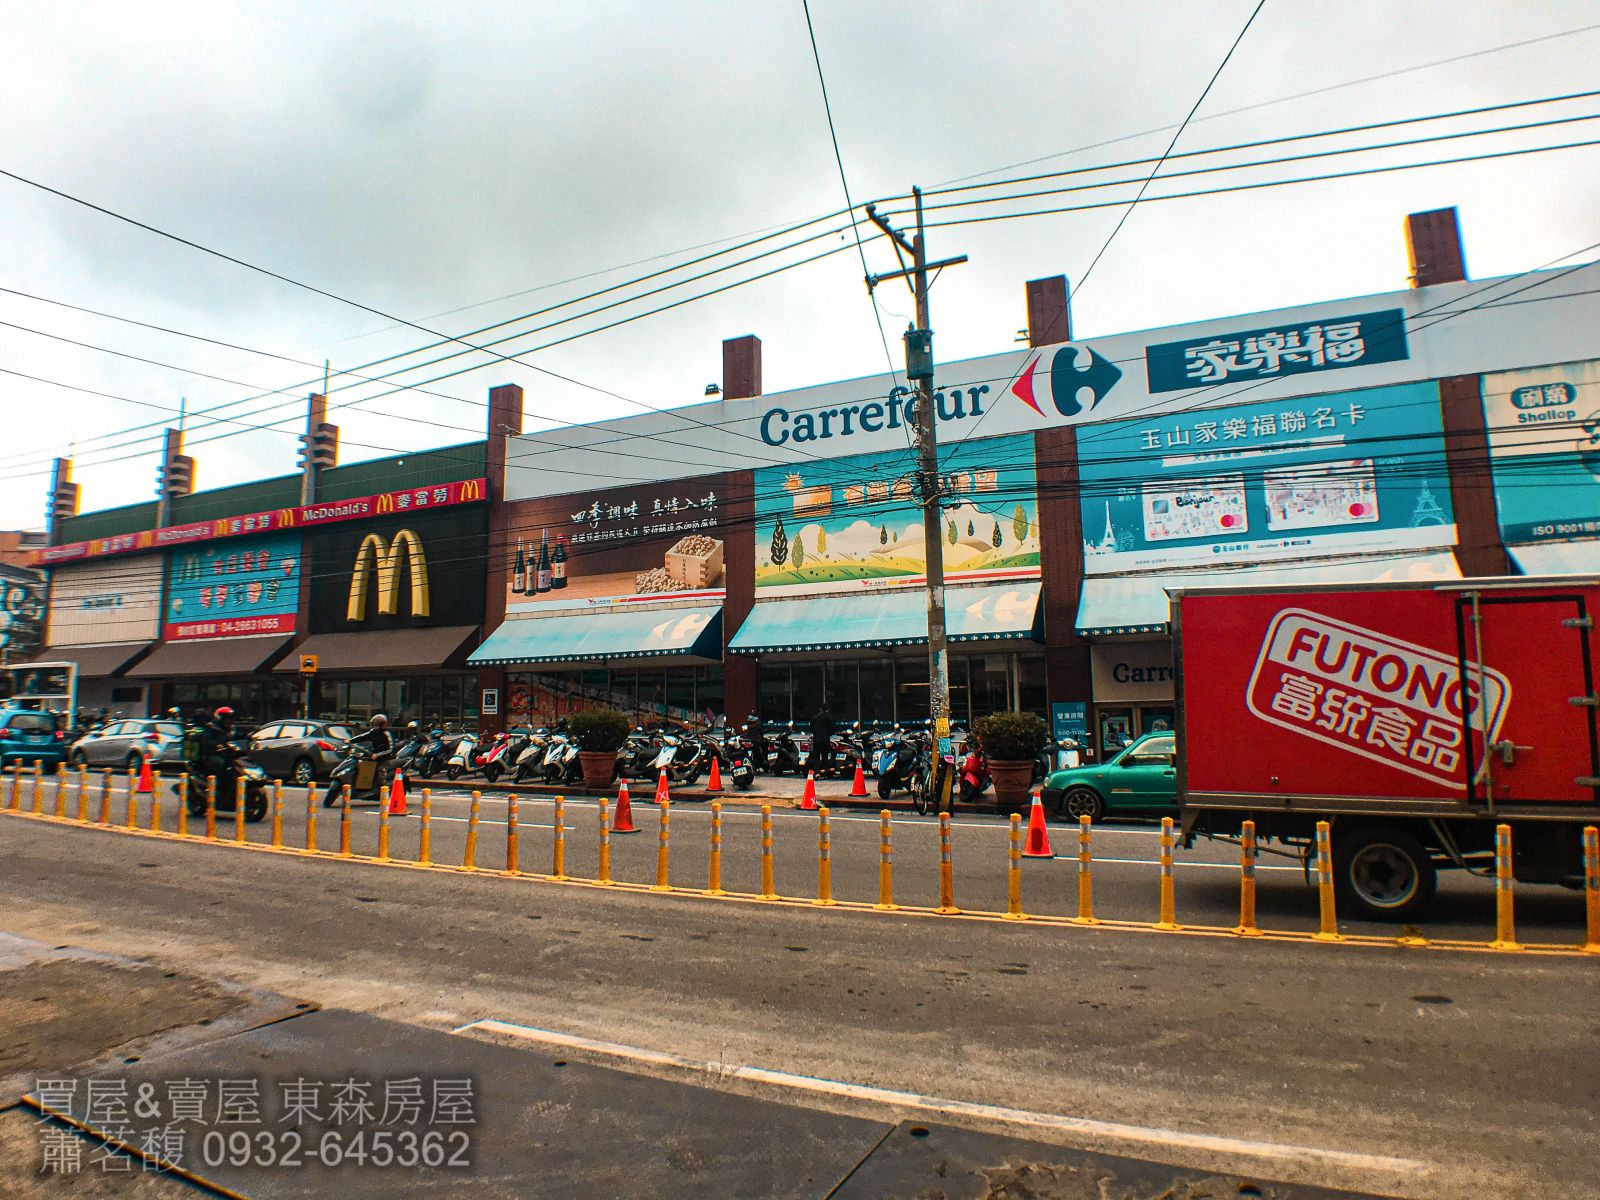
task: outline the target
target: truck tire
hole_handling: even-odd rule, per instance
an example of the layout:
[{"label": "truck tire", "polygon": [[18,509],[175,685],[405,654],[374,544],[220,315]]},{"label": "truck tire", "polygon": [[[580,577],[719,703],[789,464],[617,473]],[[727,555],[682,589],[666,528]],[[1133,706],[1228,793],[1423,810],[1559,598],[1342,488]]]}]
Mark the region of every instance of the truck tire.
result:
[{"label": "truck tire", "polygon": [[1416,837],[1401,829],[1385,826],[1361,826],[1344,837],[1336,838],[1334,846],[1334,877],[1339,900],[1346,913],[1369,919],[1398,922],[1418,915],[1431,905],[1436,892],[1437,874],[1428,850]]}]

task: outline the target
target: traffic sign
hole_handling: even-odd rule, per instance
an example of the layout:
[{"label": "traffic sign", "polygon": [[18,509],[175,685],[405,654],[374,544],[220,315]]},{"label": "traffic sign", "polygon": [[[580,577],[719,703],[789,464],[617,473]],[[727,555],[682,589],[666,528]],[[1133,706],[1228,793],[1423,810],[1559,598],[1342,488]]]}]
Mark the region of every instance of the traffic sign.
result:
[{"label": "traffic sign", "polygon": [[318,671],[319,663],[318,656],[314,654],[306,654],[300,656],[299,674],[307,676],[315,675]]}]

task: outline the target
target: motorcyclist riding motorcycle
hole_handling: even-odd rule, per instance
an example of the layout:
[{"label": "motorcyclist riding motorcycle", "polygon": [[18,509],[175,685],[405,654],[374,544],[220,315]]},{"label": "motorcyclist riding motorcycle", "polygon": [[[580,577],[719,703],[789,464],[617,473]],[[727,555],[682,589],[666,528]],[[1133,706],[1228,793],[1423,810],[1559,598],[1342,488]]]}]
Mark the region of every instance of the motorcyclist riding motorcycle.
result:
[{"label": "motorcyclist riding motorcycle", "polygon": [[220,777],[226,774],[230,759],[224,748],[234,739],[235,727],[235,712],[230,706],[219,706],[213,713],[211,718],[200,730],[199,778]]},{"label": "motorcyclist riding motorcycle", "polygon": [[236,806],[239,783],[244,783],[246,821],[261,821],[266,816],[267,802],[265,786],[266,776],[259,766],[246,760],[246,748],[236,743],[235,714],[231,707],[219,705],[208,722],[197,730],[195,762],[197,769],[188,776],[189,794],[182,798],[193,815],[204,815],[207,806],[205,781],[209,778],[215,781],[214,801],[219,810],[230,811]]},{"label": "motorcyclist riding motorcycle", "polygon": [[392,753],[394,746],[393,737],[389,730],[389,720],[385,713],[376,713],[370,720],[368,729],[350,739],[350,743],[362,743],[368,747],[374,758],[381,759],[388,757]]},{"label": "motorcyclist riding motorcycle", "polygon": [[389,730],[389,720],[384,713],[373,714],[366,730],[348,740],[345,747],[345,757],[331,772],[331,784],[323,799],[324,807],[333,807],[347,797],[352,801],[377,799],[383,782],[383,763],[393,755],[394,742]]}]

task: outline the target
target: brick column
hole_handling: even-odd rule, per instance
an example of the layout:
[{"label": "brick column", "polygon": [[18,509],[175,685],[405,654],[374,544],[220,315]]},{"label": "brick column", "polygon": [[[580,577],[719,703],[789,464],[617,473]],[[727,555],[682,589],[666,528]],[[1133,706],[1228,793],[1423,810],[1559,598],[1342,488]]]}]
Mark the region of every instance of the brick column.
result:
[{"label": "brick column", "polygon": [[[1466,575],[1503,575],[1511,573],[1511,564],[1501,539],[1494,496],[1480,375],[1445,378],[1438,382],[1451,496],[1458,532],[1457,559]],[[1411,284],[1418,288],[1465,281],[1467,276],[1457,210],[1453,207],[1408,215],[1404,224]]]},{"label": "brick column", "polygon": [[[736,727],[746,715],[757,709],[759,693],[759,663],[754,659],[728,653],[727,646],[754,606],[755,532],[755,496],[754,471],[729,472],[724,478],[726,540],[725,551],[726,596],[723,611],[725,712],[730,725]],[[752,334],[722,342],[724,400],[752,398],[762,395],[761,339]]]},{"label": "brick column", "polygon": [[[489,393],[486,457],[487,495],[489,507],[483,571],[486,577],[483,635],[488,638],[504,621],[506,616],[505,583],[509,559],[509,514],[505,497],[509,437],[522,434],[524,390],[518,385],[508,384],[492,388]],[[485,688],[497,688],[500,695],[500,714],[480,718],[480,732],[487,736],[504,730],[507,701],[507,672],[503,667],[485,666],[477,668],[477,685],[480,691]]]}]

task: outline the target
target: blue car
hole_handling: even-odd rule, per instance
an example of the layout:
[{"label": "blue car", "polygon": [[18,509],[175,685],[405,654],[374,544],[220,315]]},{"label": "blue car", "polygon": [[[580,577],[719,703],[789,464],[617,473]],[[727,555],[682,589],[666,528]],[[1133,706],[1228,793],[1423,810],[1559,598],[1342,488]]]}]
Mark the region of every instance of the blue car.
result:
[{"label": "blue car", "polygon": [[52,714],[20,708],[0,709],[0,768],[16,765],[30,766],[37,761],[51,771],[64,760],[67,748],[65,733],[58,728],[57,720]]}]

